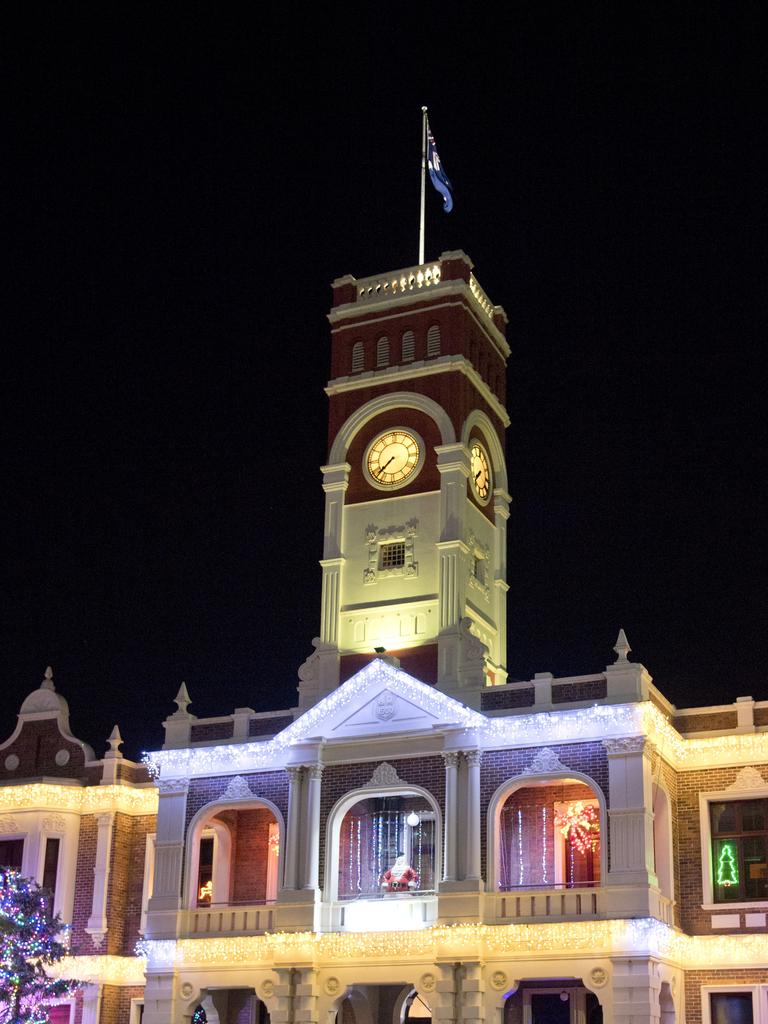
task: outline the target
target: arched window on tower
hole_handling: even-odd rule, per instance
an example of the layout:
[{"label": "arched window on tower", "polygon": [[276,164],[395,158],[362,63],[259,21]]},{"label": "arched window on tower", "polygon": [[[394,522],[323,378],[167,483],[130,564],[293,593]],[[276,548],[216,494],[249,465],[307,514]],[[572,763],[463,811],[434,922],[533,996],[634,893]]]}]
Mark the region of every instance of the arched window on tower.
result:
[{"label": "arched window on tower", "polygon": [[429,327],[427,334],[427,358],[435,357],[441,355],[441,334],[439,325],[434,324]]},{"label": "arched window on tower", "polygon": [[413,330],[406,330],[402,336],[402,362],[410,362],[414,360],[415,356],[415,338]]},{"label": "arched window on tower", "polygon": [[358,341],[353,344],[352,353],[351,368],[352,372],[357,372],[363,370],[365,361],[364,352],[364,346],[362,341]]},{"label": "arched window on tower", "polygon": [[377,344],[377,368],[385,367],[389,365],[389,355],[390,349],[388,337],[384,336],[379,338]]}]

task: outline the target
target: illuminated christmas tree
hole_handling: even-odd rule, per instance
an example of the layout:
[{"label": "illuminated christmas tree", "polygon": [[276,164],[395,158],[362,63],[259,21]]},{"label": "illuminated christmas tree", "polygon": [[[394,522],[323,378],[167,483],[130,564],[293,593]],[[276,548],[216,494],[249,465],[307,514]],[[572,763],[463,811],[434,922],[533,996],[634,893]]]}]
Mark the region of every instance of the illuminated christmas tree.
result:
[{"label": "illuminated christmas tree", "polygon": [[738,871],[731,844],[725,842],[720,851],[717,869],[717,884],[728,887],[738,884]]},{"label": "illuminated christmas tree", "polygon": [[0,870],[0,1023],[5,1024],[47,1024],[49,1018],[45,1001],[72,996],[79,986],[75,981],[49,978],[45,968],[62,959],[67,950],[57,938],[64,928],[57,915],[53,916],[49,895],[32,880],[23,878],[14,870]]}]

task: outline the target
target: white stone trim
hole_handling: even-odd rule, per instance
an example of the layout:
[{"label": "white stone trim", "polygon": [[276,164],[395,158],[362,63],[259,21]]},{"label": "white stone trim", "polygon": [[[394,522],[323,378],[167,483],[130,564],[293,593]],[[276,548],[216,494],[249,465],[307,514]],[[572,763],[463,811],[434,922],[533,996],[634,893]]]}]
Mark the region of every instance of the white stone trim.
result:
[{"label": "white stone trim", "polygon": [[701,986],[701,1024],[712,1024],[710,995],[721,993],[725,994],[743,992],[752,992],[753,1024],[768,1024],[768,1005],[766,1005],[766,994],[768,990],[768,986],[756,984],[741,985],[735,984],[714,984]]},{"label": "white stone trim", "polygon": [[455,432],[447,412],[432,399],[412,392],[396,392],[373,398],[351,414],[339,430],[332,444],[328,461],[329,465],[338,465],[345,462],[348,449],[357,433],[369,422],[383,413],[391,410],[412,409],[422,412],[434,420],[440,431],[442,444],[456,443]]}]

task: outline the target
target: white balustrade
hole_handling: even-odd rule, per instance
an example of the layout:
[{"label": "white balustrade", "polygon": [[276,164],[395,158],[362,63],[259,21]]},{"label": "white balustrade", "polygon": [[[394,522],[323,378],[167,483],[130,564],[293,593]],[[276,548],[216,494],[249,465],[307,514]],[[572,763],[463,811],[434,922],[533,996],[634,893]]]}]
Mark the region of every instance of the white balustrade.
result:
[{"label": "white balustrade", "polygon": [[518,923],[552,921],[568,919],[594,919],[605,917],[605,890],[597,888],[522,890],[498,893],[490,896],[487,907],[493,920],[487,923],[508,923],[514,921]]},{"label": "white balustrade", "polygon": [[389,274],[358,280],[356,284],[358,301],[363,302],[391,298],[406,294],[439,284],[441,279],[440,264],[434,263],[393,272]]},{"label": "white balustrade", "polygon": [[270,904],[256,904],[254,905],[224,905],[193,908],[184,912],[185,919],[182,925],[182,934],[186,936],[252,934],[273,930],[274,922],[274,907]]}]

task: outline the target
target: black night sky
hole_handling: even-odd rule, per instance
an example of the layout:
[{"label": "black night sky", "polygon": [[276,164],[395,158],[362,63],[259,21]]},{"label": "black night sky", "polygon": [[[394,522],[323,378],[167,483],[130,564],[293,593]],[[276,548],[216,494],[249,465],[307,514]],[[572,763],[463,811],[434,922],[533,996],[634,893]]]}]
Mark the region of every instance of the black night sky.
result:
[{"label": "black night sky", "polygon": [[455,186],[455,211],[446,217],[435,192],[428,194],[427,257],[463,247],[486,292],[509,313],[510,612],[508,661],[512,678],[600,671],[610,660],[619,625],[663,692],[679,706],[767,698],[768,628],[765,612],[765,402],[768,69],[763,4],[551,3],[511,2],[497,18],[488,6],[318,7],[312,16],[283,5],[180,5],[176,14],[110,5],[80,22],[70,5],[51,5],[11,35],[3,92],[6,183],[2,191],[6,299],[2,367],[2,736],[48,662],[71,708],[73,730],[101,753],[114,721],[120,722],[129,755],[157,746],[179,682],[186,679],[198,716],[291,705],[297,670],[318,630],[322,508],[319,467],[325,460],[330,281],[348,272],[360,277],[417,262],[420,105],[428,104],[441,158]]}]

